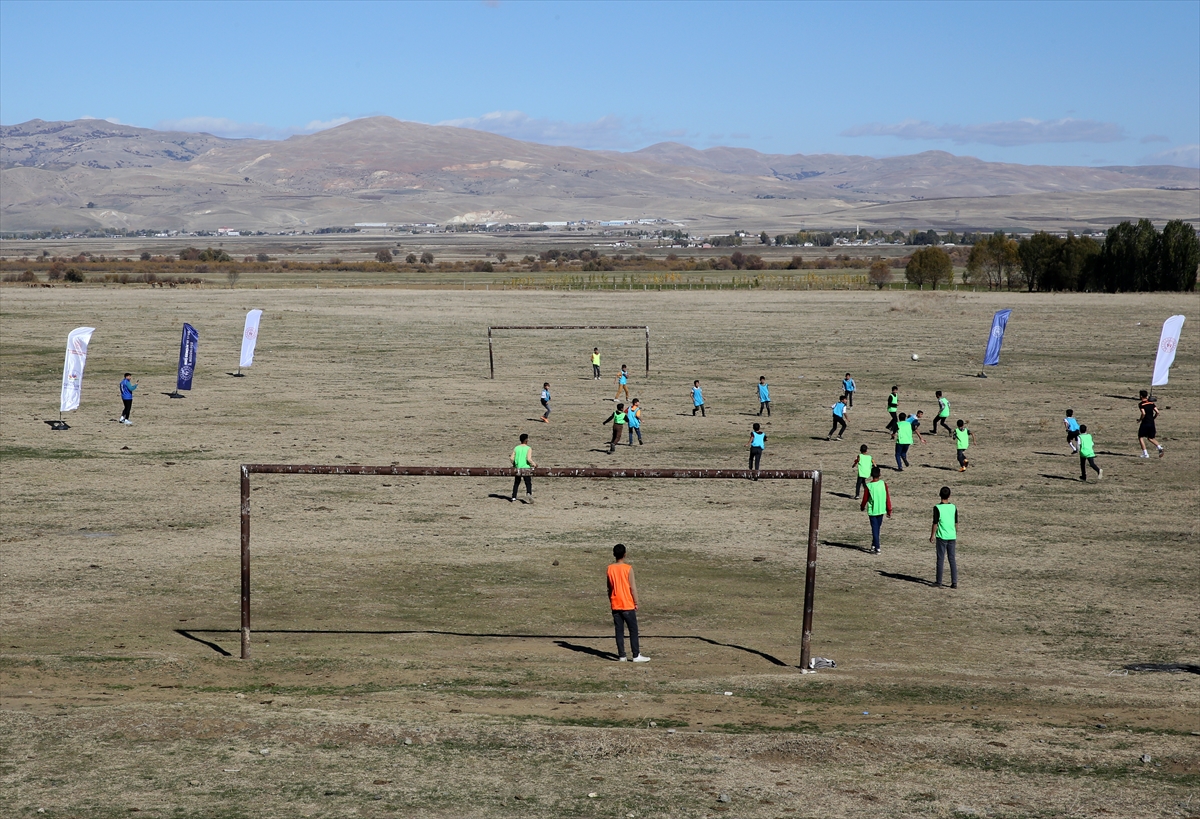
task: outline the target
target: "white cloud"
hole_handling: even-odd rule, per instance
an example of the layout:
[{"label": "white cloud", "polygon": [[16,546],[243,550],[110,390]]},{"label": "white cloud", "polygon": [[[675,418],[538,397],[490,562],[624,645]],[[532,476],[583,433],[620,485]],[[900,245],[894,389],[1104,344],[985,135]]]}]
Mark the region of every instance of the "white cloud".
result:
[{"label": "white cloud", "polygon": [[85,120],[99,120],[111,123],[112,124],[127,124],[114,117],[98,117],[85,114],[79,118]]},{"label": "white cloud", "polygon": [[1141,159],[1140,164],[1158,164],[1175,165],[1193,168],[1200,168],[1200,144],[1176,146],[1150,155]]},{"label": "white cloud", "polygon": [[965,125],[950,124],[936,125],[927,121],[909,120],[893,124],[873,123],[855,126],[844,131],[839,135],[852,137],[871,136],[889,136],[909,140],[950,140],[957,144],[974,143],[1008,147],[1035,144],[1087,142],[1092,143],[1109,143],[1127,139],[1124,129],[1118,124],[1069,118],[1048,121],[1032,119]]},{"label": "white cloud", "polygon": [[274,140],[283,139],[296,134],[309,134],[335,127],[351,121],[350,117],[340,117],[325,121],[314,120],[303,126],[278,127],[260,123],[246,123],[219,117],[196,116],[160,121],[154,127],[160,130],[206,133],[225,138],[254,138]]},{"label": "white cloud", "polygon": [[1150,134],[1152,135],[1147,135],[1140,139],[1140,143],[1144,144],[1158,142],[1169,143],[1171,140],[1166,135]]},{"label": "white cloud", "polygon": [[438,125],[458,127],[484,131],[524,141],[554,145],[566,145],[574,147],[594,149],[609,149],[626,148],[637,142],[637,136],[646,134],[620,117],[609,115],[590,122],[578,123],[531,117],[520,111],[495,111],[476,117],[449,120],[437,123]]}]

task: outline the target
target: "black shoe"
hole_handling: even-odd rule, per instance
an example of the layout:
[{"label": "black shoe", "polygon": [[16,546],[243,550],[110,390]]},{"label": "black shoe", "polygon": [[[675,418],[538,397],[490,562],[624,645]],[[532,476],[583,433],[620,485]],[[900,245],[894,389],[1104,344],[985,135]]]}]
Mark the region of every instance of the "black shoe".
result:
[{"label": "black shoe", "polygon": [[956,583],[952,583],[950,587],[952,589],[957,589],[958,587]]}]

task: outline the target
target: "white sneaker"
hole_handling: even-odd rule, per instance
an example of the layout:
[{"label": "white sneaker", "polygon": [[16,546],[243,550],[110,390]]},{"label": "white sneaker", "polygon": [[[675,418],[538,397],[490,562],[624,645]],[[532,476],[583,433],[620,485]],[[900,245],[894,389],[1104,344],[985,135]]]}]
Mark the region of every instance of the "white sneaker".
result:
[{"label": "white sneaker", "polygon": [[1103,469],[1099,469],[1097,473],[1097,479],[1098,481],[1103,479],[1104,474]]},{"label": "white sneaker", "polygon": [[632,662],[639,663],[649,662],[650,658],[640,654],[632,659]]},{"label": "white sneaker", "polygon": [[1144,451],[1143,452],[1139,457],[1142,458],[1147,459],[1150,457],[1148,453],[1149,452]]},{"label": "white sneaker", "polygon": [[623,655],[618,658],[619,663],[620,662],[627,662],[628,660],[629,659],[625,656]]},{"label": "white sneaker", "polygon": [[126,419],[124,421],[125,426],[126,425],[132,425],[132,423],[130,420]]}]

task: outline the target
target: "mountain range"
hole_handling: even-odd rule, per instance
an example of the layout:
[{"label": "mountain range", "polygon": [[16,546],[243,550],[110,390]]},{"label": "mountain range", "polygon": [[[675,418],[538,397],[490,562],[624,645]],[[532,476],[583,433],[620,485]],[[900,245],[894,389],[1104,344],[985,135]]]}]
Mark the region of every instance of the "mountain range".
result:
[{"label": "mountain range", "polygon": [[659,218],[677,221],[700,232],[740,227],[773,231],[840,227],[856,224],[889,228],[1102,228],[1126,218],[1185,219],[1200,223],[1200,170],[1175,166],[1057,167],[994,163],[937,151],[887,158],[832,155],[772,155],[730,146],[702,150],[665,142],[632,152],[593,151],[519,141],[481,131],[372,117],[286,140],[226,139],[202,133],[165,132],[94,120],[51,122],[36,120],[0,128],[0,231],[108,229],[215,230],[220,227],[274,232],[369,223],[528,222]]}]

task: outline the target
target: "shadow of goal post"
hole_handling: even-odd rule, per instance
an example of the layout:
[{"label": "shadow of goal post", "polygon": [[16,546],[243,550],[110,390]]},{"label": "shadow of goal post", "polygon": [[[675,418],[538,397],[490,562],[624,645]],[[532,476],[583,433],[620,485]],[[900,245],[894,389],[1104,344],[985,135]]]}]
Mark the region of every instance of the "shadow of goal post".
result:
[{"label": "shadow of goal post", "polygon": [[692,480],[807,480],[811,482],[800,668],[807,672],[811,656],[810,646],[813,615],[822,476],[820,470],[660,469],[636,469],[543,467],[521,470],[510,467],[390,466],[266,464],[244,464],[240,466],[241,636],[241,660],[250,659],[251,610],[250,605],[250,474],[366,476],[485,477],[514,477],[518,475],[545,478],[677,479]]},{"label": "shadow of goal post", "polygon": [[621,330],[640,329],[645,331],[645,370],[647,377],[650,373],[650,338],[649,327],[644,325],[494,325],[488,327],[488,345],[490,378],[494,380],[493,330]]}]

